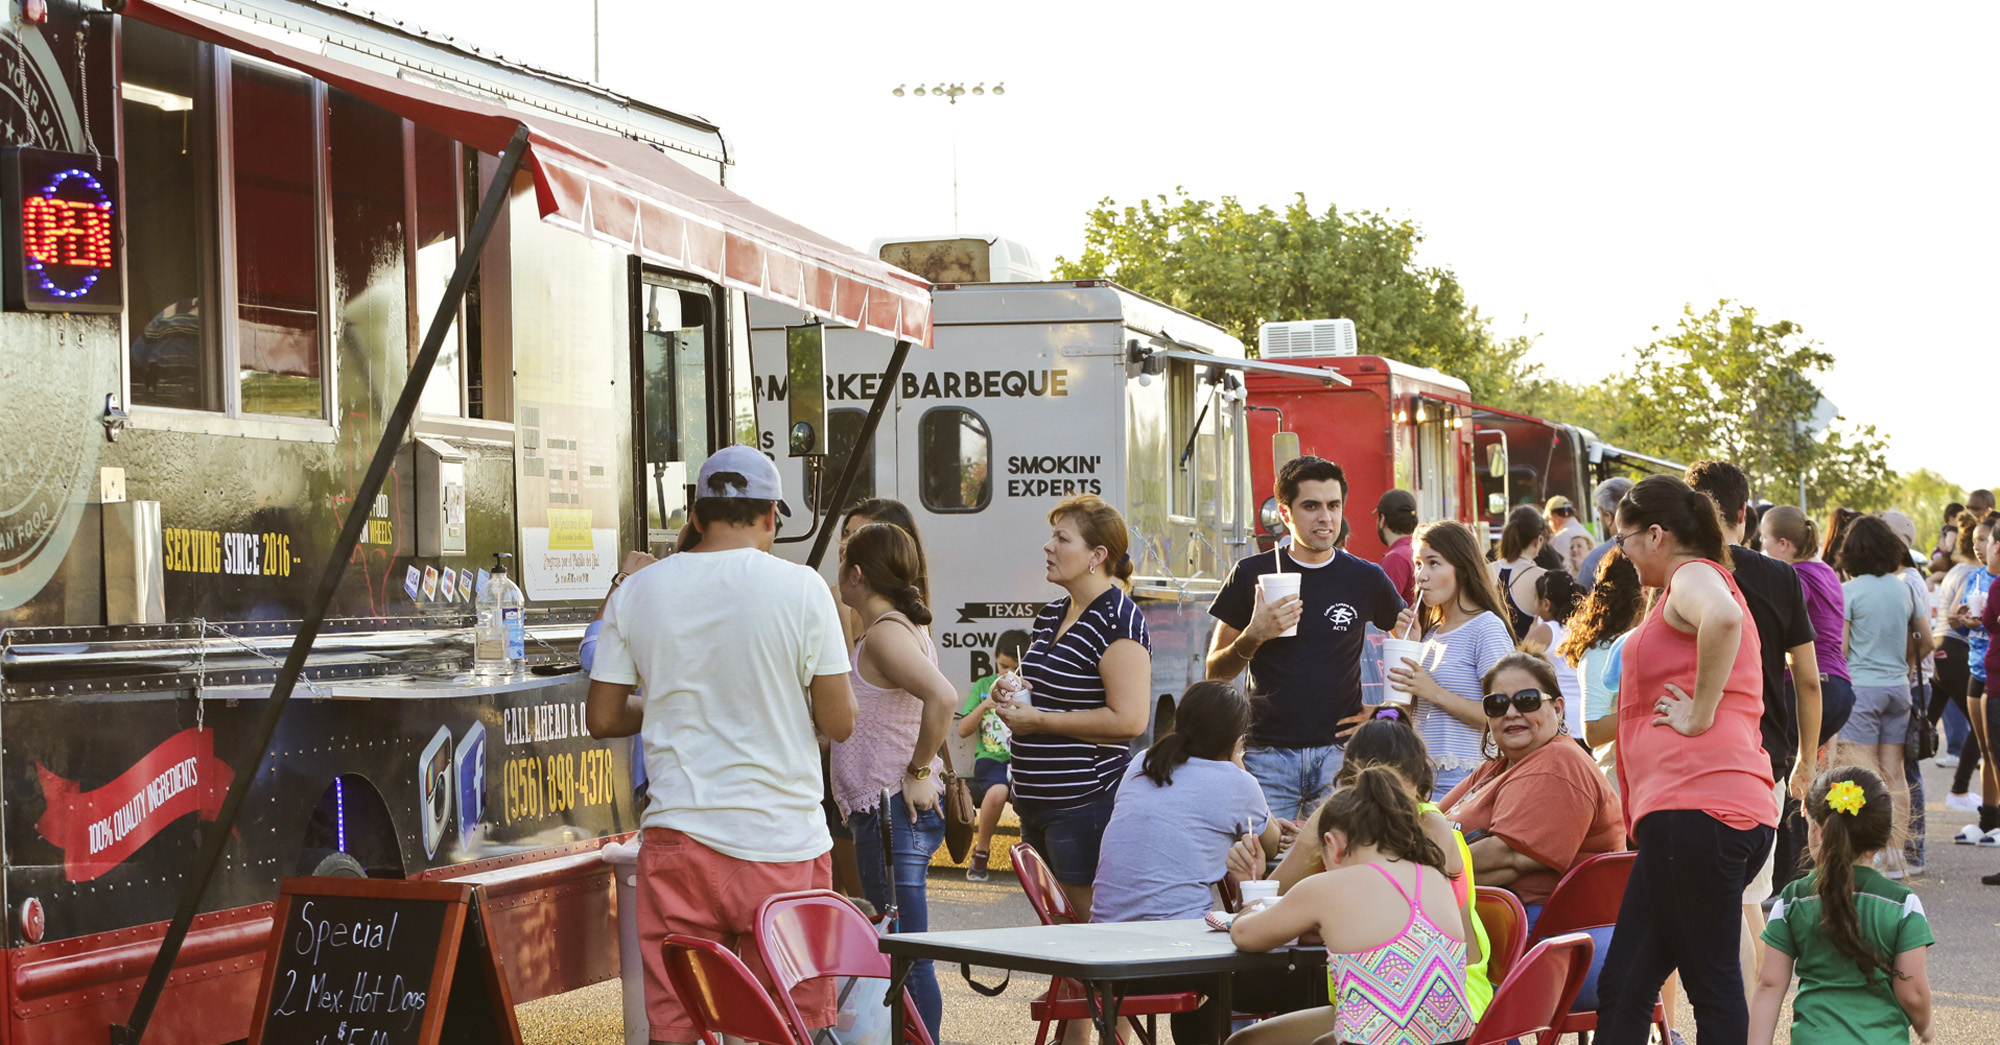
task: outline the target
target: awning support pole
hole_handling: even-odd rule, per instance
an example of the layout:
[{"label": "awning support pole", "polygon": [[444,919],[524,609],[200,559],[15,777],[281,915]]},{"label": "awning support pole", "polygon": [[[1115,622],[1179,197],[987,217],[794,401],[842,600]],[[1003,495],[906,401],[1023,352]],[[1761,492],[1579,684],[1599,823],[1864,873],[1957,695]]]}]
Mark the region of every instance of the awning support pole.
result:
[{"label": "awning support pole", "polygon": [[837,525],[833,518],[844,504],[859,470],[863,456],[873,452],[873,439],[884,411],[896,388],[912,343],[906,340],[898,340],[866,417],[833,491],[826,501],[826,522],[822,525],[807,561],[809,568],[818,570]]},{"label": "awning support pole", "polygon": [[438,306],[399,399],[387,421],[371,464],[353,498],[343,529],[324,566],[311,607],[291,647],[254,732],[230,767],[235,777],[215,821],[204,828],[201,852],[127,1024],[111,1026],[112,1045],[139,1045],[209,883],[263,761],[374,502],[401,447],[433,367],[525,157],[529,132],[522,124],[511,139],[478,212],[445,293]]}]

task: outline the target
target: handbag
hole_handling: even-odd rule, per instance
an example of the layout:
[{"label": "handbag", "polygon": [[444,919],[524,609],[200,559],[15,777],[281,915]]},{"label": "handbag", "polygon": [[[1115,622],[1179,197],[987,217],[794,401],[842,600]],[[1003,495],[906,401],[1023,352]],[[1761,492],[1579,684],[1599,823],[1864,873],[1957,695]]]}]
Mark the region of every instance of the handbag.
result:
[{"label": "handbag", "polygon": [[1935,757],[1939,748],[1939,739],[1937,727],[1928,716],[1929,693],[1927,684],[1918,683],[1912,686],[1912,698],[1908,730],[1904,744],[1906,761],[1914,762]]},{"label": "handbag", "polygon": [[945,763],[941,800],[945,815],[945,841],[948,854],[954,864],[962,863],[966,858],[974,841],[977,809],[973,801],[969,785],[952,770],[948,753],[941,747],[940,754]]}]

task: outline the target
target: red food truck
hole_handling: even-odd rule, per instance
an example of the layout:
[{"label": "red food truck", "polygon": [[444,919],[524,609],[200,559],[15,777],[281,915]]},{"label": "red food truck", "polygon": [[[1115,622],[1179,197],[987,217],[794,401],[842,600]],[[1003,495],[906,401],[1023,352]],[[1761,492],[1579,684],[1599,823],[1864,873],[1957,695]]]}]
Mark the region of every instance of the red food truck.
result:
[{"label": "red food truck", "polygon": [[1371,510],[1383,492],[1399,487],[1416,495],[1419,519],[1475,522],[1479,509],[1472,404],[1468,385],[1446,374],[1377,356],[1355,354],[1351,322],[1336,320],[1265,324],[1260,333],[1261,358],[1310,367],[1332,367],[1351,383],[1331,385],[1293,376],[1254,372],[1247,374],[1252,487],[1258,498],[1257,536],[1267,543],[1283,532],[1273,491],[1277,466],[1298,453],[1317,455],[1341,464],[1350,483],[1346,515],[1351,531],[1346,550],[1374,562],[1388,549],[1377,539]]}]

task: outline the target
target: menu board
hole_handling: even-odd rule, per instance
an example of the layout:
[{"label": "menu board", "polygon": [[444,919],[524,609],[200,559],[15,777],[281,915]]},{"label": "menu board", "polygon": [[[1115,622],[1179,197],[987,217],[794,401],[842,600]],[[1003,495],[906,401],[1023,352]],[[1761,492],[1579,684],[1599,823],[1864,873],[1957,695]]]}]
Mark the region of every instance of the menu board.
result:
[{"label": "menu board", "polygon": [[498,1042],[519,1045],[520,1038],[496,952],[478,916],[474,889],[468,885],[371,879],[303,877],[283,881],[273,937],[269,946],[249,1042],[291,1045],[436,1045],[447,1042]]}]

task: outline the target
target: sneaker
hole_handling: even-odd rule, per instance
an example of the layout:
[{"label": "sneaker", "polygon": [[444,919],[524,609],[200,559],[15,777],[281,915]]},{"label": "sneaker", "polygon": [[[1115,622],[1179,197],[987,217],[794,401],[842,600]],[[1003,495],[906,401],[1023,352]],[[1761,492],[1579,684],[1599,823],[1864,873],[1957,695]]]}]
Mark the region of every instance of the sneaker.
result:
[{"label": "sneaker", "polygon": [[1959,764],[1959,756],[1948,754],[1941,754],[1935,758],[1934,763],[1936,766],[1944,768],[1956,768]]},{"label": "sneaker", "polygon": [[1976,824],[1968,824],[1955,835],[1953,840],[1955,844],[1966,845],[1980,844],[1983,840],[1985,835]]},{"label": "sneaker", "polygon": [[990,853],[976,851],[971,854],[969,864],[966,871],[967,881],[982,882],[989,880],[988,864],[990,859]]},{"label": "sneaker", "polygon": [[1982,884],[1992,886],[2000,886],[2000,873],[1996,873],[1983,876],[1981,877]]},{"label": "sneaker", "polygon": [[1893,881],[1904,879],[1906,872],[1904,861],[1900,853],[1892,853],[1885,851],[1877,854],[1874,860],[1875,869],[1886,878]]},{"label": "sneaker", "polygon": [[1979,838],[1976,844],[1982,847],[2000,847],[2000,828],[1995,828]]},{"label": "sneaker", "polygon": [[1947,795],[1944,805],[1947,810],[1977,812],[1980,803],[1978,798],[1965,792],[1952,792]]}]

